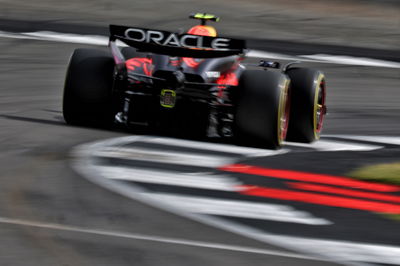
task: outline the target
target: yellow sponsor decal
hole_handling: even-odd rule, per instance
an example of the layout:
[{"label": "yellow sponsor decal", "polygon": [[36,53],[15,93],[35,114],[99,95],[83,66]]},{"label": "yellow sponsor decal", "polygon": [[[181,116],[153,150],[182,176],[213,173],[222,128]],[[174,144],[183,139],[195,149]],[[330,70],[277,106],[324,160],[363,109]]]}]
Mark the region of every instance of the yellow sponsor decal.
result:
[{"label": "yellow sponsor decal", "polygon": [[160,100],[160,105],[166,108],[172,108],[175,106],[176,98],[176,92],[173,90],[167,89],[163,89],[162,91],[161,89]]}]

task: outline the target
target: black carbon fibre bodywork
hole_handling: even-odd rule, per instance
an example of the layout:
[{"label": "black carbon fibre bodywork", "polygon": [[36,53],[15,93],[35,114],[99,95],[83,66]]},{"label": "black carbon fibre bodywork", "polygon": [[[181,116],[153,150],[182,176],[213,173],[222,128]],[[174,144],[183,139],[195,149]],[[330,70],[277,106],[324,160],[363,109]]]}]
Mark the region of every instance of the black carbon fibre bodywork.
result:
[{"label": "black carbon fibre bodywork", "polygon": [[[163,131],[171,131],[175,134],[206,136],[211,127],[219,136],[231,136],[231,125],[233,121],[233,101],[239,78],[244,68],[240,63],[243,57],[238,55],[223,57],[198,59],[177,57],[165,55],[139,52],[134,48],[130,47],[122,49],[120,54],[114,42],[109,42],[116,64],[116,69],[114,75],[115,80],[113,91],[119,110],[116,117],[116,122],[131,126],[144,126]],[[174,106],[167,106],[162,103],[162,94],[166,92],[173,94]]]}]

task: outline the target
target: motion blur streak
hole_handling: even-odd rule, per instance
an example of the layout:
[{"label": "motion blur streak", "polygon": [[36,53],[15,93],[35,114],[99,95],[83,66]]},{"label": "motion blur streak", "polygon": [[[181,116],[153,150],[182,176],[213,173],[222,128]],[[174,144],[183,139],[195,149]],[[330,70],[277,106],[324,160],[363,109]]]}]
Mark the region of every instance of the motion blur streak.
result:
[{"label": "motion blur streak", "polygon": [[[363,57],[359,57],[339,55],[320,54],[312,55],[301,55],[293,56],[284,54],[274,53],[256,50],[249,50],[246,55],[247,57],[276,59],[283,60],[310,62],[314,62],[332,64],[352,65],[359,66],[379,67],[386,68],[400,68],[400,63],[396,62]],[[17,33],[4,31],[0,31],[0,37],[16,39],[25,39],[45,41],[62,42],[69,43],[86,44],[100,46],[107,46],[109,40],[107,36],[95,35],[88,35],[47,31]],[[119,41],[117,42],[119,46],[127,46],[127,45]],[[185,62],[192,64],[192,60],[186,58]]]},{"label": "motion blur streak", "polygon": [[245,195],[254,196],[284,200],[296,201],[314,204],[336,207],[355,209],[376,212],[392,214],[400,214],[400,205],[397,205],[357,199],[334,196],[331,196],[313,193],[301,192],[282,189],[268,188],[264,187],[250,186],[244,186],[245,189],[240,192],[240,193]]},{"label": "motion blur streak", "polygon": [[376,193],[364,192],[353,190],[338,188],[328,186],[318,185],[306,183],[287,183],[290,187],[303,190],[322,192],[334,194],[339,194],[346,195],[354,197],[359,197],[385,201],[400,202],[400,197],[398,197],[390,195],[385,195]]},{"label": "motion blur streak", "polygon": [[253,219],[277,221],[313,225],[329,225],[333,222],[322,218],[318,218],[307,212],[296,210],[290,206],[268,203],[261,203],[237,200],[219,199],[208,197],[185,196],[165,193],[141,193],[161,201],[167,202],[175,207],[189,212],[223,216],[238,217],[248,219]]},{"label": "motion blur streak", "polygon": [[400,186],[388,185],[353,180],[349,178],[327,175],[310,173],[287,170],[272,169],[240,164],[234,164],[225,166],[219,168],[219,170],[223,171],[246,174],[263,176],[268,177],[284,179],[303,181],[308,182],[312,182],[335,185],[375,191],[384,192],[393,192],[400,191]]}]

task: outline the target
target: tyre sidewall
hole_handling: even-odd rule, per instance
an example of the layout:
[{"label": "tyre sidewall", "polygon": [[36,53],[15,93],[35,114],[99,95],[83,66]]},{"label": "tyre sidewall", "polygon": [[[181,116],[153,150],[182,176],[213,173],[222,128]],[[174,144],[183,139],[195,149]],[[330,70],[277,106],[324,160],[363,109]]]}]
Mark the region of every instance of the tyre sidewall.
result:
[{"label": "tyre sidewall", "polygon": [[113,81],[114,61],[109,52],[91,49],[76,49],[72,54],[67,71],[64,88],[63,103],[63,111],[64,117],[67,123],[81,125],[109,125],[112,119],[112,91]]},{"label": "tyre sidewall", "polygon": [[286,72],[291,81],[291,106],[290,117],[287,140],[292,141],[309,143],[319,139],[320,136],[317,127],[318,121],[316,121],[316,114],[318,101],[319,85],[324,78],[324,74],[318,70],[307,68],[293,68]]},{"label": "tyre sidewall", "polygon": [[258,70],[246,70],[242,75],[239,82],[237,97],[234,134],[240,143],[253,146],[258,146],[270,148],[276,148],[280,146],[281,142],[279,137],[280,117],[280,105],[282,102],[282,95],[284,87],[287,86],[288,77],[278,72]]}]

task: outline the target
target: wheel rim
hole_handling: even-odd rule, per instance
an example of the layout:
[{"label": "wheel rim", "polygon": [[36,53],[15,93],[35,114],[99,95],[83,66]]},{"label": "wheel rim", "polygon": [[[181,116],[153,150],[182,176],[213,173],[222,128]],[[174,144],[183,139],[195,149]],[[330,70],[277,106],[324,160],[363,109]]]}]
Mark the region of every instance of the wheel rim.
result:
[{"label": "wheel rim", "polygon": [[279,146],[286,138],[289,124],[290,104],[290,91],[289,87],[290,81],[286,79],[283,89],[281,93],[279,108],[278,117],[278,140]]},{"label": "wheel rim", "polygon": [[320,138],[320,134],[322,130],[323,127],[324,117],[326,113],[326,87],[324,75],[320,74],[319,78],[317,80],[315,99],[314,108],[314,130],[315,138],[318,139]]}]

